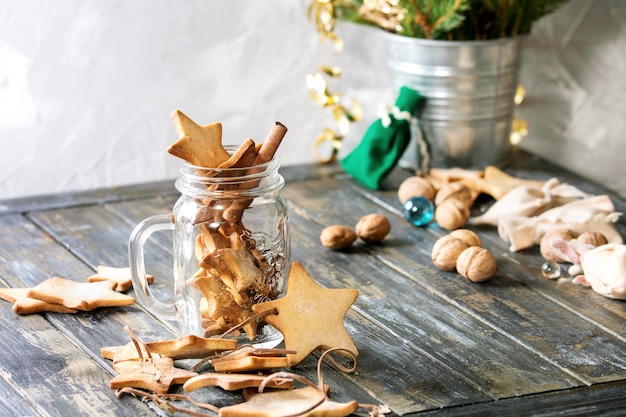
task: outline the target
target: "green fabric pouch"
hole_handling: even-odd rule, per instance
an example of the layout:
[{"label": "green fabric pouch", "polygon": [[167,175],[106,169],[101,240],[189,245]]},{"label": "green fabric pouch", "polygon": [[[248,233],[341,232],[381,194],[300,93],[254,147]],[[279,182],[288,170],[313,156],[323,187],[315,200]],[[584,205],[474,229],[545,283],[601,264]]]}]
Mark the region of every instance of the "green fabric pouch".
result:
[{"label": "green fabric pouch", "polygon": [[411,138],[410,116],[414,115],[423,100],[422,96],[416,91],[404,86],[400,90],[395,106],[388,116],[377,120],[373,123],[369,127],[360,143],[345,157],[339,161],[343,169],[355,179],[370,189],[379,189],[387,176],[397,163],[408,145]]}]

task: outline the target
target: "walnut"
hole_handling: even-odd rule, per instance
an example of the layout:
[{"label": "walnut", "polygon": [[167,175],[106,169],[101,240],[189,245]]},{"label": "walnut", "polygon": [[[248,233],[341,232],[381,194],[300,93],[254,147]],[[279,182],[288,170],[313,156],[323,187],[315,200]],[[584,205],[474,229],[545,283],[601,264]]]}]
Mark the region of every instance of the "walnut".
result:
[{"label": "walnut", "polygon": [[351,246],[357,238],[357,233],[349,227],[342,225],[332,225],[323,229],[320,235],[320,240],[323,246],[327,247],[333,250],[342,250]]},{"label": "walnut", "polygon": [[438,191],[435,197],[435,205],[437,206],[444,202],[444,201],[452,198],[463,202],[465,206],[469,208],[474,203],[475,196],[471,189],[466,185],[460,182],[453,182],[445,185]]},{"label": "walnut", "polygon": [[453,231],[448,235],[453,236],[466,242],[468,246],[477,246],[482,247],[481,241],[477,234],[471,230],[467,229],[457,229]]},{"label": "walnut", "polygon": [[471,246],[464,250],[458,257],[456,264],[456,268],[459,273],[460,274],[472,282],[483,282],[488,280],[495,274],[497,267],[497,263],[495,258],[491,252],[484,248],[476,246]]},{"label": "walnut", "polygon": [[443,201],[443,202],[436,206],[434,216],[435,221],[443,228],[449,230],[454,230],[465,226],[470,216],[470,210],[468,206],[461,201],[455,198],[450,198]]},{"label": "walnut", "polygon": [[436,267],[446,271],[455,271],[458,256],[469,246],[464,241],[453,236],[447,235],[438,239],[433,246],[431,257]]},{"label": "walnut", "polygon": [[424,178],[418,176],[414,176],[408,178],[401,183],[398,189],[398,196],[399,200],[402,204],[412,197],[421,196],[431,201],[435,198],[436,190],[430,182]]},{"label": "walnut", "polygon": [[608,240],[605,235],[599,232],[584,232],[576,238],[577,240],[583,243],[585,243],[596,247],[608,244]]},{"label": "walnut", "polygon": [[373,213],[364,216],[359,220],[355,227],[357,236],[367,243],[377,243],[383,240],[391,230],[391,225],[388,219],[382,215]]},{"label": "walnut", "polygon": [[566,262],[566,260],[556,253],[552,245],[552,241],[557,238],[561,238],[568,241],[576,238],[576,234],[572,231],[568,229],[563,228],[553,230],[545,234],[542,238],[540,242],[540,252],[544,259],[548,261],[555,262]]}]

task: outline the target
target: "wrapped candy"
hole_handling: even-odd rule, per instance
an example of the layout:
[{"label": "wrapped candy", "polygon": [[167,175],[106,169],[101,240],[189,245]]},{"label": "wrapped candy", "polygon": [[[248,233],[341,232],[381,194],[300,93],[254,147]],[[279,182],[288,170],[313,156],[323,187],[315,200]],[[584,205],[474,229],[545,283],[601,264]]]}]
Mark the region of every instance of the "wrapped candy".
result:
[{"label": "wrapped candy", "polygon": [[531,217],[536,216],[551,208],[558,207],[576,200],[590,197],[589,195],[570,185],[560,183],[557,178],[552,178],[539,187],[527,185],[518,186],[504,195],[501,199],[496,201],[484,214],[470,219],[469,223],[475,225],[488,225],[497,226],[501,218],[509,217]]},{"label": "wrapped candy", "polygon": [[622,244],[623,240],[613,223],[618,219],[621,214],[616,212],[613,204],[607,195],[599,195],[577,200],[546,211],[537,216],[531,217],[518,216],[501,218],[498,223],[498,232],[501,238],[510,243],[510,251],[519,251],[538,244],[546,233],[558,228],[563,229],[568,229],[578,234],[588,231],[595,231],[604,234],[610,243]]},{"label": "wrapped candy", "polygon": [[595,247],[586,243],[580,242],[575,239],[568,241],[557,237],[551,244],[555,251],[559,252],[563,258],[580,268],[580,274],[573,279],[574,283],[590,286],[597,293],[609,298],[626,300],[626,246],[622,244],[616,244],[610,243]]},{"label": "wrapped candy", "polygon": [[594,291],[604,296],[611,298],[626,300],[626,246],[617,244],[606,244],[583,253],[580,258],[583,275],[575,277],[573,282],[587,286],[591,286]]}]

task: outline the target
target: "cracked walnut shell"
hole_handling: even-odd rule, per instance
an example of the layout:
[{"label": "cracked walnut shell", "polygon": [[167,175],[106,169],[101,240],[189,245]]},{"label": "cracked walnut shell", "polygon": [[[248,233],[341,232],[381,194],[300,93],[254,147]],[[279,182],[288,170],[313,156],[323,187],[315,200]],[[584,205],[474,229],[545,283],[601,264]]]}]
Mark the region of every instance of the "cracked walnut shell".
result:
[{"label": "cracked walnut shell", "polygon": [[497,267],[497,263],[495,258],[491,252],[486,249],[476,246],[471,246],[464,250],[459,256],[456,265],[457,272],[469,280],[477,283],[487,281],[495,274]]},{"label": "cracked walnut shell", "polygon": [[468,246],[466,242],[453,236],[447,235],[438,239],[433,246],[431,257],[436,267],[446,271],[454,271],[456,267],[458,257]]}]

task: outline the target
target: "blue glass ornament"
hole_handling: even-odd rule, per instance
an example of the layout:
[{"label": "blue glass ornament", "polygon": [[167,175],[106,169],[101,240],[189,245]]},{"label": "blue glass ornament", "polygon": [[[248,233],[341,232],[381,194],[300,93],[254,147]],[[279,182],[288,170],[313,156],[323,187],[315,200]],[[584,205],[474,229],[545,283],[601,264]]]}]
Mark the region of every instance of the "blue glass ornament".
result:
[{"label": "blue glass ornament", "polygon": [[403,216],[407,221],[415,226],[423,226],[428,224],[432,219],[434,215],[434,204],[427,198],[420,196],[409,198],[403,205]]}]

